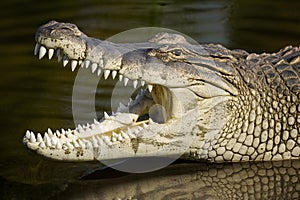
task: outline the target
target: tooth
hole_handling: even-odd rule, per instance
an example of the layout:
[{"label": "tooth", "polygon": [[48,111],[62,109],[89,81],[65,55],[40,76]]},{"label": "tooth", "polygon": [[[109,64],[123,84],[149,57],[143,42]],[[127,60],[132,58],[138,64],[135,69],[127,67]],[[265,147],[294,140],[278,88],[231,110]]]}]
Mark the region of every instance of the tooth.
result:
[{"label": "tooth", "polygon": [[147,128],[149,126],[145,123],[143,123],[143,128]]},{"label": "tooth", "polygon": [[37,55],[39,53],[40,45],[39,43],[36,43],[34,50],[34,55]]},{"label": "tooth", "polygon": [[62,150],[62,146],[60,142],[58,140],[56,144],[56,149],[60,150],[61,148]]},{"label": "tooth", "polygon": [[52,144],[50,139],[47,139],[45,143],[46,143],[46,146],[51,147],[52,145]]},{"label": "tooth", "polygon": [[97,141],[97,140],[93,135],[92,140],[92,144],[94,148],[95,148],[99,147]]},{"label": "tooth", "polygon": [[57,140],[53,137],[51,139],[51,144],[55,146],[57,144]]},{"label": "tooth", "polygon": [[129,80],[126,76],[124,79],[124,86],[126,86]]},{"label": "tooth", "polygon": [[90,141],[86,140],[85,141],[85,145],[86,149],[92,149],[93,147]]},{"label": "tooth", "polygon": [[40,133],[38,133],[37,136],[37,142],[42,142],[43,140],[43,139]]},{"label": "tooth", "polygon": [[72,142],[75,148],[79,148],[80,147],[78,143],[77,143],[75,139],[72,141]]},{"label": "tooth", "polygon": [[35,136],[33,132],[31,132],[30,137],[30,142],[32,143],[36,142],[36,140]]},{"label": "tooth", "polygon": [[64,129],[62,127],[61,132],[63,134],[65,134],[66,133]]},{"label": "tooth", "polygon": [[153,120],[150,118],[149,119],[149,124],[154,124]]},{"label": "tooth", "polygon": [[80,133],[76,130],[75,129],[72,133],[74,134],[72,135],[78,136],[79,134]]},{"label": "tooth", "polygon": [[124,139],[129,139],[128,133],[127,135],[125,132],[121,131],[121,135],[122,135]]},{"label": "tooth", "polygon": [[101,74],[101,69],[99,68],[97,72],[97,75],[100,76]]},{"label": "tooth", "polygon": [[103,136],[103,141],[109,146],[113,145],[112,144],[108,136]]},{"label": "tooth", "polygon": [[122,81],[123,77],[124,76],[120,74],[119,77],[119,81]]},{"label": "tooth", "polygon": [[104,119],[107,119],[105,120],[110,119],[110,117],[104,110]]},{"label": "tooth", "polygon": [[82,142],[79,138],[78,142],[81,148],[82,147],[84,149],[86,147],[84,142]]},{"label": "tooth", "polygon": [[53,133],[51,129],[49,127],[47,130],[49,137],[52,137],[53,135]]},{"label": "tooth", "polygon": [[143,80],[141,80],[141,86],[144,86],[145,85],[145,81]]},{"label": "tooth", "polygon": [[71,70],[74,71],[76,69],[77,65],[78,62],[76,60],[72,60],[71,63]]},{"label": "tooth", "polygon": [[48,51],[48,58],[49,60],[53,57],[54,53],[54,49],[51,49],[51,47]]},{"label": "tooth", "polygon": [[100,147],[101,146],[103,145],[103,141],[101,137],[97,136],[96,137],[96,138]]},{"label": "tooth", "polygon": [[87,60],[85,60],[81,62],[80,65],[81,68],[84,68],[86,61]]},{"label": "tooth", "polygon": [[104,75],[105,81],[107,79],[110,73],[110,70],[106,70],[104,71]]},{"label": "tooth", "polygon": [[123,138],[120,133],[118,136],[117,134],[117,140],[119,141],[123,141]]},{"label": "tooth", "polygon": [[129,98],[129,102],[132,102],[134,100],[131,98]]},{"label": "tooth", "polygon": [[95,72],[98,66],[97,67],[97,63],[93,63],[91,66],[92,72],[93,74]]},{"label": "tooth", "polygon": [[85,63],[85,67],[88,68],[90,64],[90,60],[86,60]]},{"label": "tooth", "polygon": [[112,142],[116,142],[117,140],[117,138],[113,136],[112,135],[111,140]]},{"label": "tooth", "polygon": [[95,119],[94,120],[94,124],[99,125],[97,124],[101,124]]},{"label": "tooth", "polygon": [[117,74],[117,71],[112,71],[112,77],[114,80]]},{"label": "tooth", "polygon": [[136,88],[138,83],[138,80],[134,80],[133,83],[133,87]]},{"label": "tooth", "polygon": [[26,137],[29,141],[30,138],[30,134],[31,135],[29,130],[27,130],[26,133]]},{"label": "tooth", "polygon": [[132,132],[130,128],[128,127],[127,133],[130,138],[132,139],[136,138],[136,137]]},{"label": "tooth", "polygon": [[44,139],[43,139],[45,143],[47,140],[50,140],[49,135],[48,137],[47,131],[44,135]]},{"label": "tooth", "polygon": [[153,85],[149,85],[147,86],[150,93],[151,93],[152,89],[153,89]]},{"label": "tooth", "polygon": [[47,53],[47,49],[43,46],[41,46],[39,50],[39,59],[42,59],[45,55]]},{"label": "tooth", "polygon": [[72,150],[74,149],[74,146],[68,141],[67,140],[66,144],[69,149]]},{"label": "tooth", "polygon": [[83,130],[83,128],[80,124],[78,126],[78,130]]},{"label": "tooth", "polygon": [[61,136],[60,132],[58,131],[60,130],[56,130],[56,134],[59,138]]},{"label": "tooth", "polygon": [[46,147],[45,143],[42,141],[41,143],[40,141],[39,147],[44,148]]},{"label": "tooth", "polygon": [[62,58],[61,51],[60,49],[57,49],[57,53],[55,54],[57,54],[57,58],[58,62],[60,62]]},{"label": "tooth", "polygon": [[78,65],[82,65],[83,61],[82,60],[78,60]]},{"label": "tooth", "polygon": [[63,65],[64,67],[68,64],[69,60],[67,56],[64,56],[63,59]]}]

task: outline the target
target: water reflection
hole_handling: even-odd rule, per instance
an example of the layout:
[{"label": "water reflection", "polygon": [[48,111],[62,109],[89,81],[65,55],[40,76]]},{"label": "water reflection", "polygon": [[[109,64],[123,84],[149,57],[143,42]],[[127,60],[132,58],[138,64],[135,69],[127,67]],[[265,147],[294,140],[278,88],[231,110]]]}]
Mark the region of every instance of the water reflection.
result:
[{"label": "water reflection", "polygon": [[[118,179],[108,177],[104,180],[88,180],[76,181],[84,172],[102,166],[98,163],[65,163],[46,160],[27,151],[21,143],[21,139],[27,128],[44,133],[48,128],[57,129],[74,126],[72,119],[72,91],[75,75],[55,62],[46,60],[40,61],[32,55],[34,44],[34,33],[38,26],[52,19],[75,23],[88,35],[101,38],[106,38],[125,30],[132,28],[150,26],[160,26],[177,30],[190,36],[201,43],[220,43],[231,48],[240,48],[257,52],[277,50],[285,45],[299,45],[300,21],[300,2],[296,1],[289,2],[285,0],[271,1],[246,0],[224,1],[218,0],[197,2],[188,0],[184,1],[168,0],[148,1],[127,0],[122,2],[105,0],[100,1],[92,0],[85,1],[77,0],[55,1],[13,0],[9,1],[1,1],[0,26],[0,45],[1,75],[0,84],[1,92],[0,123],[1,127],[0,154],[1,161],[0,168],[1,197],[5,199],[26,199],[46,197],[87,196],[103,197],[118,193],[122,198],[125,194],[147,199],[151,195],[165,195],[165,200],[175,196],[190,197],[188,191],[195,197],[214,198],[217,190],[224,195],[240,196],[245,189],[251,189],[244,183],[254,182],[254,194],[270,197],[274,195],[279,199],[299,198],[299,161],[283,163],[278,165],[260,163],[256,165],[249,164],[226,165],[184,164],[171,166],[161,171],[143,175],[127,175]],[[108,86],[100,82],[98,94],[102,97],[97,102],[97,111],[101,112],[110,108],[109,101],[113,81]],[[226,173],[218,173],[222,168],[235,171],[230,175]],[[253,178],[243,176],[253,171]],[[240,182],[235,179],[241,174]]]},{"label": "water reflection", "polygon": [[118,199],[204,199],[299,199],[300,195],[300,183],[299,179],[300,171],[300,160],[295,161],[273,162],[234,163],[220,164],[190,163],[181,163],[172,165],[164,169],[154,172],[143,174],[130,174],[114,171],[110,169],[103,169],[74,182],[60,182],[36,185],[32,186],[18,183],[6,182],[3,189],[9,193],[15,191],[19,192],[14,194],[15,198],[23,197],[22,198],[38,199],[42,196],[46,199],[99,199],[103,200]]}]

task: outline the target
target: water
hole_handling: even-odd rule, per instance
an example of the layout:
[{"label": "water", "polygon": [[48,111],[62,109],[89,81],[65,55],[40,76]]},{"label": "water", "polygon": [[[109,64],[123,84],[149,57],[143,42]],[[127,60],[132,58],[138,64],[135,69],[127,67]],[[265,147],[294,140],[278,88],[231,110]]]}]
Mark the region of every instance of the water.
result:
[{"label": "water", "polygon": [[[183,1],[168,0],[146,1],[128,0],[120,2],[116,1],[69,1],[55,1],[11,0],[1,2],[0,25],[1,29],[0,38],[1,80],[0,78],[1,98],[0,118],[1,132],[0,148],[1,168],[1,196],[6,199],[19,198],[30,199],[30,197],[38,199],[62,194],[66,188],[78,187],[83,191],[91,185],[100,185],[114,183],[112,177],[120,175],[116,172],[112,172],[103,180],[77,182],[78,178],[88,169],[99,167],[99,163],[64,163],[47,160],[33,154],[26,150],[21,142],[25,131],[29,128],[35,131],[46,131],[48,127],[55,129],[66,127],[74,127],[72,116],[72,90],[75,74],[62,67],[54,61],[40,61],[32,55],[34,46],[34,34],[37,27],[52,19],[77,24],[81,30],[91,36],[104,39],[125,30],[139,27],[154,26],[174,29],[188,35],[201,43],[220,43],[230,48],[240,48],[252,52],[276,51],[287,45],[300,45],[299,37],[300,33],[300,1],[274,1],[243,0],[227,1],[216,0],[198,2],[189,0]],[[99,113],[108,107],[111,86],[101,82],[99,92],[102,96],[97,105]],[[194,172],[185,167],[184,170],[175,168],[174,175],[178,174],[186,176]],[[282,165],[284,170],[299,169],[299,163],[293,162],[287,165]],[[282,178],[278,190],[286,191],[286,184],[294,183]],[[96,194],[109,191],[106,187],[99,187]],[[165,178],[162,172],[149,179]],[[205,193],[206,187],[199,187],[197,191]],[[85,195],[92,196],[95,191],[91,189]],[[125,183],[127,179],[123,177],[121,183],[127,188]],[[298,194],[300,190],[298,185],[293,191]],[[299,172],[292,179],[300,178]],[[33,191],[42,190],[33,195]],[[272,170],[277,167],[271,165]],[[198,165],[200,171],[202,165]],[[161,179],[163,183],[167,179]],[[139,185],[138,181],[135,186]]]}]

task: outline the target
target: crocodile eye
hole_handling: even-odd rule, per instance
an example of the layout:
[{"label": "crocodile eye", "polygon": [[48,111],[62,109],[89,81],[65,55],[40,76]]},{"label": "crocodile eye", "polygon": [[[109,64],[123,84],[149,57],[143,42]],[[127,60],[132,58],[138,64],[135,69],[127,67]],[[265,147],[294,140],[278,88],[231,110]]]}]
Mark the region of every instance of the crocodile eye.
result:
[{"label": "crocodile eye", "polygon": [[183,53],[179,50],[175,50],[171,51],[172,54],[176,56],[181,56],[182,54]]}]

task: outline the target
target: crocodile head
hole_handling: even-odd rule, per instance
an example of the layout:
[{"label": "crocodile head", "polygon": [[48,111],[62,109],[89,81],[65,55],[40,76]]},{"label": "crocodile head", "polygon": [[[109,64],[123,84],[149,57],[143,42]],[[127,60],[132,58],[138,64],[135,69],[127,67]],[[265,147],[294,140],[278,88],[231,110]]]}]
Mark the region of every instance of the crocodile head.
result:
[{"label": "crocodile head", "polygon": [[[72,71],[78,66],[91,69],[93,74],[107,78],[111,75],[113,79],[118,75],[120,81],[124,81],[125,86],[131,81],[134,88],[143,89],[127,106],[120,104],[119,108],[111,116],[104,112],[104,117],[86,125],[79,125],[73,130],[53,131],[49,129],[43,136],[39,133],[36,134],[28,130],[22,141],[29,148],[44,156],[54,159],[63,160],[106,160],[131,157],[149,157],[153,156],[178,157],[194,160],[203,159],[213,161],[268,160],[273,157],[266,157],[266,140],[260,149],[260,137],[260,132],[264,128],[260,100],[265,101],[259,92],[269,87],[263,82],[257,84],[253,80],[256,75],[245,66],[257,62],[255,56],[241,50],[231,51],[219,45],[195,45],[190,43],[181,35],[165,33],[158,34],[144,43],[115,43],[100,40],[86,36],[73,24],[52,21],[38,28],[35,39],[37,43],[35,53],[41,59],[47,54],[51,59],[55,51],[59,60],[63,59],[64,67],[70,62]],[[298,148],[294,155],[300,153]],[[281,159],[282,155],[273,158]],[[271,115],[263,117],[270,119]]]}]

